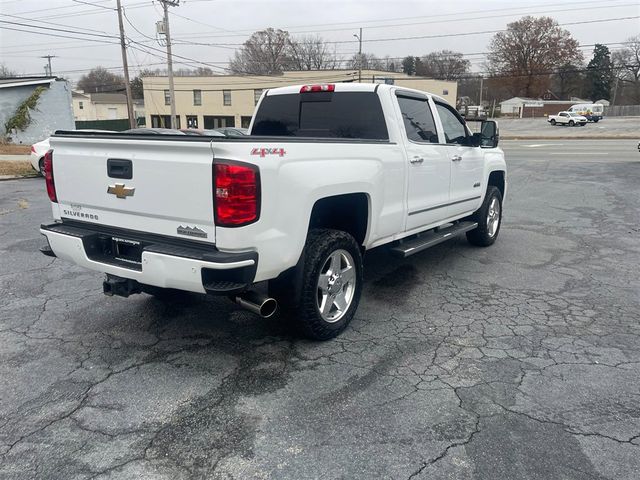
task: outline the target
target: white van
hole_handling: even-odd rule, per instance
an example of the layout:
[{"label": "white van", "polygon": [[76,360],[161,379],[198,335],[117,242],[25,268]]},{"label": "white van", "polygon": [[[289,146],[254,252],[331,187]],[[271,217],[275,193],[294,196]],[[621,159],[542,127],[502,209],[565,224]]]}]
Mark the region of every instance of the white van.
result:
[{"label": "white van", "polygon": [[604,105],[600,104],[577,104],[572,106],[568,111],[576,113],[585,117],[590,121],[597,123],[599,120],[603,119]]}]

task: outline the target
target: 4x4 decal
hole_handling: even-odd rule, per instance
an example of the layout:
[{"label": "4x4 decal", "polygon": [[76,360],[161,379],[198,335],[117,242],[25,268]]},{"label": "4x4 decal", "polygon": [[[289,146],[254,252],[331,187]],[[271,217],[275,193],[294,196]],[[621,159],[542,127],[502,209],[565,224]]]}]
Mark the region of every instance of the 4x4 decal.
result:
[{"label": "4x4 decal", "polygon": [[281,157],[285,155],[286,151],[282,148],[253,148],[251,152],[251,155],[258,155],[263,158],[267,155],[277,155]]}]

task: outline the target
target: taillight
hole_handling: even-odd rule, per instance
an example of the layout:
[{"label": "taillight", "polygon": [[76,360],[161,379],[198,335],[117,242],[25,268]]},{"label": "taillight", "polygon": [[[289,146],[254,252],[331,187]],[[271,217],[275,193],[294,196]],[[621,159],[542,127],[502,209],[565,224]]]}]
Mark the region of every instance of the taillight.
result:
[{"label": "taillight", "polygon": [[321,85],[320,84],[316,85],[306,85],[301,87],[300,92],[300,93],[319,92],[334,92],[335,90],[335,85],[333,84],[325,84]]},{"label": "taillight", "polygon": [[57,203],[57,198],[54,180],[53,171],[53,150],[49,150],[44,157],[44,173],[46,184],[47,192],[51,202]]},{"label": "taillight", "polygon": [[214,200],[215,222],[217,226],[228,227],[236,227],[252,223],[258,219],[260,203],[259,181],[259,172],[257,167],[251,165],[234,163],[230,164],[222,163],[215,163],[214,168]]}]

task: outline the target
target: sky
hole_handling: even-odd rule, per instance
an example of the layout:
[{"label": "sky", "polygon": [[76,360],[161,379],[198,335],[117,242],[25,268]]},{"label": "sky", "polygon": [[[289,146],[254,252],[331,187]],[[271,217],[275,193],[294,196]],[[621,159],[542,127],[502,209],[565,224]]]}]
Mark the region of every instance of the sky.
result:
[{"label": "sky", "polygon": [[[462,52],[471,62],[473,71],[482,71],[488,45],[495,32],[505,29],[507,24],[525,15],[552,16],[580,42],[586,59],[590,58],[595,43],[605,43],[613,51],[622,47],[622,42],[640,33],[640,0],[565,0],[561,2],[549,0],[530,1],[502,0],[432,0],[414,1],[392,0],[301,0],[297,1],[183,0],[175,7],[170,7],[170,25],[173,42],[174,68],[211,67],[216,73],[227,74],[228,61],[235,51],[254,31],[270,27],[288,30],[292,36],[319,35],[330,44],[338,58],[348,58],[358,51],[358,40],[353,36],[363,27],[363,52],[400,59],[407,55],[420,56],[435,50],[447,49]],[[120,74],[122,65],[115,0],[0,0],[0,62],[19,74],[44,74],[45,55],[52,55],[53,73],[75,81],[93,67],[100,65]],[[164,68],[166,60],[165,48],[156,40],[156,23],[162,17],[162,8],[158,0],[121,0],[126,16],[124,26],[127,37],[131,77],[144,68]]]}]

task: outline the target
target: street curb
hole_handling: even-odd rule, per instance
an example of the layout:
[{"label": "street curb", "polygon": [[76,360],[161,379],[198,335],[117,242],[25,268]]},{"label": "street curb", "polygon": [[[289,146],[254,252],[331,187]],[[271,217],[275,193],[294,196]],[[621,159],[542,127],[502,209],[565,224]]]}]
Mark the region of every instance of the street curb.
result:
[{"label": "street curb", "polygon": [[35,173],[34,174],[24,175],[19,175],[15,176],[9,175],[4,175],[0,176],[0,181],[4,181],[21,179],[34,178],[39,177],[39,174]]}]

